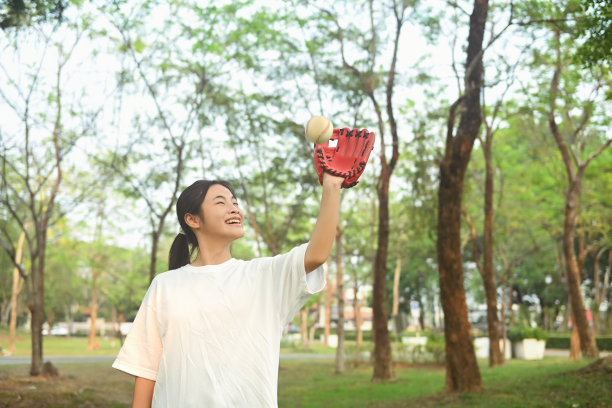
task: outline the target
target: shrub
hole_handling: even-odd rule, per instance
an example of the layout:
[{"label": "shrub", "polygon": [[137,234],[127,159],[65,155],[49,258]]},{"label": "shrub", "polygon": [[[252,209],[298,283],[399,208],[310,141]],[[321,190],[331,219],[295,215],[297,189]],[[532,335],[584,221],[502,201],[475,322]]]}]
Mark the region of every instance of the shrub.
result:
[{"label": "shrub", "polygon": [[517,327],[510,330],[508,334],[508,338],[512,341],[520,341],[524,339],[531,338],[539,340],[546,340],[548,336],[547,332],[542,329],[538,327]]},{"label": "shrub", "polygon": [[[556,349],[570,349],[570,339],[569,335],[565,335],[553,334],[548,338],[547,343],[547,348]],[[612,351],[612,336],[597,336],[596,339],[597,346],[600,351]]]},{"label": "shrub", "polygon": [[430,332],[427,336],[427,342],[425,346],[425,350],[432,354],[434,361],[438,363],[443,363],[445,359],[445,339],[443,335],[435,332]]}]

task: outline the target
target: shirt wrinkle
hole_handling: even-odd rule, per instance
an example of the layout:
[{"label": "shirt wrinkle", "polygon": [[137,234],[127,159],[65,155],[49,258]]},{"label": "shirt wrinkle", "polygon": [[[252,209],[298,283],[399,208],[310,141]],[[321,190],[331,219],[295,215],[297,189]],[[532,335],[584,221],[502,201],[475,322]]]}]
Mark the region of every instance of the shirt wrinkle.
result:
[{"label": "shirt wrinkle", "polygon": [[[245,261],[232,260],[220,265],[199,267],[189,265],[157,275],[146,294],[133,325],[113,366],[135,376],[150,376],[155,373],[156,381],[152,408],[215,407],[277,407],[278,362],[282,329],[313,293],[320,291],[325,285],[325,278],[321,267],[306,275],[304,268],[304,256],[307,243],[282,255]],[[311,279],[315,286],[309,287]]]}]

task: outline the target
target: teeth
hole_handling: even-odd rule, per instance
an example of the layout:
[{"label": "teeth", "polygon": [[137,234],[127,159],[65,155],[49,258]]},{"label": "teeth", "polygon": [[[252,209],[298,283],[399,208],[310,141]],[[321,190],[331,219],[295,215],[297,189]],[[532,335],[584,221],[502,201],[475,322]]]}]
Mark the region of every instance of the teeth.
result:
[{"label": "teeth", "polygon": [[231,224],[239,224],[240,222],[239,220],[233,219],[231,220],[226,221],[226,223]]}]

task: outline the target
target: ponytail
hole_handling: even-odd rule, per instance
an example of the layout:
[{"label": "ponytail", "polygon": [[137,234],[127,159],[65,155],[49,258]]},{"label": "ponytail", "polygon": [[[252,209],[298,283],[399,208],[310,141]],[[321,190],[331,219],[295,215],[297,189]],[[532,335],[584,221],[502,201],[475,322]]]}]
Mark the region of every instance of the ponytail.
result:
[{"label": "ponytail", "polygon": [[170,249],[169,254],[169,270],[177,269],[181,267],[190,263],[191,253],[189,249],[189,245],[187,236],[183,233],[179,233],[175,238]]}]

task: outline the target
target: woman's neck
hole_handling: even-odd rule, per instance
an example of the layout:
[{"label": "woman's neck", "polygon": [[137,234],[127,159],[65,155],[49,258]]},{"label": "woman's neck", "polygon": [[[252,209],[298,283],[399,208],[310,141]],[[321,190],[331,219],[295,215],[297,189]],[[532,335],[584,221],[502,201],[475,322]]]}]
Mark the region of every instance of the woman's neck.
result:
[{"label": "woman's neck", "polygon": [[230,246],[229,244],[215,244],[208,242],[207,243],[199,242],[199,246],[197,256],[191,264],[193,266],[198,266],[217,265],[225,262],[231,259]]}]

